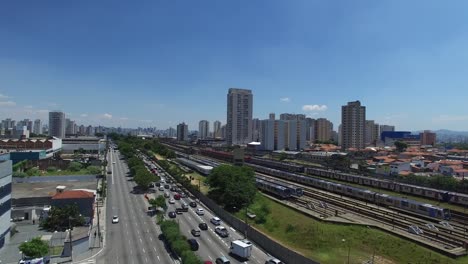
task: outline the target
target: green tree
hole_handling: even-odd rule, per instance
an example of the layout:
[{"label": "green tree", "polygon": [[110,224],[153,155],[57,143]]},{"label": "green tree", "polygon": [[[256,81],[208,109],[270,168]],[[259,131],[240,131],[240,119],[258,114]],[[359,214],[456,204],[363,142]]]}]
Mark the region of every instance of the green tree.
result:
[{"label": "green tree", "polygon": [[58,207],[52,207],[52,208],[47,218],[40,223],[41,227],[49,231],[62,230],[68,229],[71,225],[71,227],[79,226],[83,226],[85,222],[84,217],[79,214],[78,206],[74,204],[75,205],[68,205],[62,208]]},{"label": "green tree", "polygon": [[13,171],[13,177],[27,177],[28,175],[27,173],[19,171],[15,171],[14,173]]},{"label": "green tree", "polygon": [[150,199],[149,202],[150,203],[152,207],[159,208],[163,208],[164,211],[166,211],[168,206],[167,207],[166,199],[161,195],[160,195],[155,199]]},{"label": "green tree", "polygon": [[87,172],[90,174],[99,174],[101,173],[101,169],[97,166],[90,166],[87,168]]},{"label": "green tree", "polygon": [[31,168],[28,170],[26,172],[28,176],[36,176],[41,174],[40,170],[36,167],[32,167],[34,168]]},{"label": "green tree", "polygon": [[394,144],[398,152],[403,152],[408,146],[405,142],[397,141],[395,141]]},{"label": "green tree", "polygon": [[47,242],[44,241],[39,238],[41,237],[35,237],[30,241],[21,243],[18,250],[22,251],[25,256],[32,258],[37,258],[42,257],[47,255],[49,250]]},{"label": "green tree", "polygon": [[47,168],[47,172],[56,172],[57,170],[57,168],[52,166]]},{"label": "green tree", "polygon": [[134,180],[138,186],[145,190],[149,188],[149,185],[153,182],[157,180],[156,176],[149,172],[145,169],[144,171],[140,170],[137,171],[134,177]]},{"label": "green tree", "polygon": [[279,160],[282,161],[286,159],[287,158],[287,154],[285,152],[281,152],[280,157],[279,155]]},{"label": "green tree", "polygon": [[82,165],[81,163],[77,162],[72,162],[68,165],[68,169],[71,171],[75,171],[73,172],[79,171],[81,170],[83,166]]},{"label": "green tree", "polygon": [[251,204],[256,193],[257,189],[255,185],[254,172],[251,168],[244,166],[241,167],[237,166],[222,165],[215,168],[208,177],[208,182],[211,188],[208,195],[220,204],[224,205],[227,210],[239,210],[245,206]]}]

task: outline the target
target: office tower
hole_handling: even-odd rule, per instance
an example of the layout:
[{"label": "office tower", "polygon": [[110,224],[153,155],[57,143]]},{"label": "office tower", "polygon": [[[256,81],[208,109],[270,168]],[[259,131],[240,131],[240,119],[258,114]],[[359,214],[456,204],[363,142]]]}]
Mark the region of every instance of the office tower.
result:
[{"label": "office tower", "polygon": [[253,141],[258,142],[259,142],[263,139],[260,137],[262,136],[262,132],[261,131],[262,127],[261,123],[262,121],[257,118],[256,118],[252,120],[252,136]]},{"label": "office tower", "polygon": [[365,144],[368,145],[374,145],[374,147],[377,141],[378,141],[380,137],[379,132],[379,125],[374,122],[374,120],[366,120],[365,127]]},{"label": "office tower", "polygon": [[275,113],[270,113],[269,116],[270,121],[271,120],[275,120]]},{"label": "office tower", "polygon": [[315,123],[315,137],[314,139],[322,142],[331,140],[333,138],[332,136],[333,126],[332,122],[324,118],[318,118]]},{"label": "office tower", "polygon": [[221,136],[221,122],[217,120],[218,121],[214,121],[213,126],[213,137],[216,138],[220,138]]},{"label": "office tower", "polygon": [[0,186],[1,194],[0,227],[0,250],[6,243],[8,246],[10,239],[11,233],[14,233],[11,229],[13,223],[10,222],[11,217],[12,179],[12,160],[0,160]]},{"label": "office tower", "polygon": [[252,123],[253,101],[253,96],[251,90],[244,89],[230,88],[227,95],[227,116],[226,133],[227,145],[238,145],[247,144],[252,141]]},{"label": "office tower", "polygon": [[275,120],[267,119],[265,120],[261,120],[260,123],[261,139],[261,149],[263,150],[267,150],[271,151],[275,149]]},{"label": "office tower", "polygon": [[342,149],[345,150],[349,149],[349,148],[364,149],[365,145],[364,143],[365,139],[365,129],[366,111],[365,106],[361,106],[360,100],[354,102],[350,102],[346,105],[342,106]]},{"label": "office tower", "polygon": [[57,111],[52,111],[54,112],[49,112],[49,136],[53,136],[59,138],[65,138],[65,115],[63,112]]},{"label": "office tower", "polygon": [[33,133],[37,135],[42,134],[42,123],[40,119],[36,119],[34,122],[33,129]]},{"label": "office tower", "polygon": [[177,140],[180,141],[187,141],[189,140],[188,133],[188,125],[183,122],[177,125]]},{"label": "office tower", "polygon": [[420,144],[423,145],[430,145],[434,146],[436,142],[436,133],[434,133],[428,130],[426,130],[422,133],[420,133]]},{"label": "office tower", "polygon": [[199,122],[199,127],[198,138],[201,139],[205,139],[209,137],[209,122],[206,120],[202,120],[200,121]]}]

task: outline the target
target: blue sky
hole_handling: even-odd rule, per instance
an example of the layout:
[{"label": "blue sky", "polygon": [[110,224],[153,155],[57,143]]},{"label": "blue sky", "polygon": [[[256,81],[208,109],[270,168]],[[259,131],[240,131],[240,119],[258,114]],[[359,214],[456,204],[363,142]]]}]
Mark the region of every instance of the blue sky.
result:
[{"label": "blue sky", "polygon": [[465,106],[468,96],[468,28],[468,1],[316,1],[312,0],[206,1],[84,1],[5,1],[0,6],[0,118],[45,118],[48,110],[61,109],[80,123],[97,125],[174,127],[179,122],[186,121],[191,129],[197,129],[199,120],[220,120],[225,123],[227,90],[231,87],[252,89],[254,96],[254,117],[267,118],[268,113],[303,113],[313,117],[324,117],[333,121],[336,130],[340,122],[341,105],[359,99],[367,108],[367,118],[382,123],[395,125],[401,130],[438,129],[468,130],[468,111]]}]

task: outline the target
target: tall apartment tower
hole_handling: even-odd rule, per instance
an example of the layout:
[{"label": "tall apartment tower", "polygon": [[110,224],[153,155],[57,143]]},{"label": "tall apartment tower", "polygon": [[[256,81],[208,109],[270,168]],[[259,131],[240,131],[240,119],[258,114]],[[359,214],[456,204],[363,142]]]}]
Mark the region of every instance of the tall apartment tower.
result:
[{"label": "tall apartment tower", "polygon": [[271,151],[275,149],[275,120],[268,119],[264,120],[261,120],[260,123],[261,129],[258,130],[261,131],[261,147],[263,150],[267,150]]},{"label": "tall apartment tower", "polygon": [[40,119],[36,119],[34,122],[33,127],[33,133],[37,135],[42,134],[42,123]]},{"label": "tall apartment tower", "polygon": [[188,125],[184,123],[181,123],[177,125],[177,140],[180,141],[188,141]]},{"label": "tall apartment tower", "polygon": [[205,139],[209,137],[209,121],[205,120],[201,120],[199,123],[199,139]]},{"label": "tall apartment tower", "polygon": [[366,120],[365,127],[365,144],[368,145],[373,145],[375,146],[377,141],[380,139],[379,130],[379,125],[373,120]]},{"label": "tall apartment tower", "polygon": [[270,113],[269,116],[270,121],[271,120],[275,120],[275,113]]},{"label": "tall apartment tower", "polygon": [[54,112],[49,112],[49,136],[53,136],[59,138],[65,138],[65,115],[63,112],[57,111],[52,111]]},{"label": "tall apartment tower", "polygon": [[213,137],[216,138],[220,138],[221,136],[221,122],[217,120],[218,121],[214,121],[213,126]]},{"label": "tall apartment tower", "polygon": [[230,88],[227,95],[227,114],[226,135],[227,145],[244,145],[250,143],[252,140],[252,125],[253,103],[253,96],[251,90],[234,88]]},{"label": "tall apartment tower", "polygon": [[428,130],[424,130],[421,134],[420,132],[420,144],[423,145],[430,145],[434,146],[436,142],[436,133],[434,133]]},{"label": "tall apartment tower", "polygon": [[365,145],[365,131],[366,111],[365,106],[361,106],[360,101],[356,101],[350,102],[346,105],[342,106],[342,150],[346,150],[349,148],[364,149]]},{"label": "tall apartment tower", "polygon": [[332,133],[333,129],[333,125],[332,122],[324,118],[318,118],[315,122],[315,140],[324,141],[328,141],[332,139],[333,138]]}]

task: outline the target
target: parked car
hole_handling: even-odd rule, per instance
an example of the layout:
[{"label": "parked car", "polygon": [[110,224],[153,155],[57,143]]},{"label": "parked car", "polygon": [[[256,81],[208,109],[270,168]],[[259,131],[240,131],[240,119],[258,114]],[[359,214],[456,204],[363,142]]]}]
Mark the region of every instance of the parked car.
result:
[{"label": "parked car", "polygon": [[176,218],[176,213],[172,211],[168,213],[168,216],[171,218]]},{"label": "parked car", "polygon": [[215,225],[220,225],[221,223],[221,222],[220,218],[216,217],[214,217],[210,219],[210,222]]},{"label": "parked car", "polygon": [[219,236],[224,237],[228,237],[229,235],[229,233],[225,227],[221,226],[217,226],[215,229],[215,231]]},{"label": "parked car", "polygon": [[193,239],[188,239],[187,241],[189,244],[192,251],[195,251],[199,249],[199,245],[197,241],[198,240],[191,238]]},{"label": "parked car", "polygon": [[118,223],[119,221],[119,217],[116,215],[114,215],[112,219],[112,223],[115,224],[113,223]]},{"label": "parked car", "polygon": [[197,237],[200,236],[201,232],[200,230],[196,229],[192,229],[191,232],[192,235]]},{"label": "parked car", "polygon": [[203,222],[204,223],[201,223],[198,225],[201,230],[207,230],[208,229],[208,225],[207,224]]},{"label": "parked car", "polygon": [[199,207],[196,211],[196,214],[202,216],[200,215],[204,215],[204,209],[200,208]]},{"label": "parked car", "polygon": [[195,202],[191,202],[189,203],[190,207],[195,208],[197,205],[197,203]]},{"label": "parked car", "polygon": [[230,260],[224,256],[220,256],[222,257],[217,258],[215,262],[217,263],[215,264],[230,264]]}]

